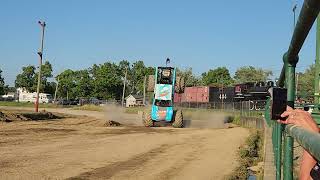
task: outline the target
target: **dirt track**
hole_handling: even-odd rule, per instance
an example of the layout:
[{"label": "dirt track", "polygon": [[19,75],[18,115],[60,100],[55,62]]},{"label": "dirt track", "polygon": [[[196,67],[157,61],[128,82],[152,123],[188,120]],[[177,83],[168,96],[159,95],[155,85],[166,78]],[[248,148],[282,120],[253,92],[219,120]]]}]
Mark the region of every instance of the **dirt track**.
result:
[{"label": "dirt track", "polygon": [[[8,123],[0,123],[0,179],[128,179],[221,179],[233,170],[236,165],[236,150],[248,135],[248,131],[242,128],[214,129],[187,128],[183,129],[163,128],[147,128],[136,126],[115,127],[111,128],[103,126],[105,119],[104,115],[96,112],[80,111],[76,114],[88,115],[49,121],[23,121]],[[134,126],[139,119],[129,114],[125,122],[130,122],[130,117]],[[63,112],[70,110],[53,110]]]}]

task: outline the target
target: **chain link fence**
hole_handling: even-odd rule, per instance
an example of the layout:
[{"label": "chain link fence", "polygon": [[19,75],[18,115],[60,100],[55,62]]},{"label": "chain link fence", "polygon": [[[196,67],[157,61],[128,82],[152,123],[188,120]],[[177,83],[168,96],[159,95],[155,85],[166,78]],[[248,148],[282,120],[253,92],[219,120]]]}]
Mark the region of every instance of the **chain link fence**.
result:
[{"label": "chain link fence", "polygon": [[175,103],[175,106],[178,107],[186,109],[190,108],[191,109],[204,109],[220,111],[231,113],[237,122],[237,124],[241,125],[241,126],[254,128],[263,129],[264,125],[263,118],[266,102],[265,100],[259,100],[255,101],[250,101],[228,102],[209,102],[205,103],[195,102],[191,102]]}]

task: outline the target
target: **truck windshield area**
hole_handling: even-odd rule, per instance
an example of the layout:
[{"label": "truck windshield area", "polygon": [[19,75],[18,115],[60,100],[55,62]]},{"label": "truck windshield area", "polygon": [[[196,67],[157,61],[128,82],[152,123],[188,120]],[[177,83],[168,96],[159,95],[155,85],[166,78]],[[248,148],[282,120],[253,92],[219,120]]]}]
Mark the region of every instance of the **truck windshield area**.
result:
[{"label": "truck windshield area", "polygon": [[156,106],[165,107],[171,107],[172,105],[172,104],[171,100],[155,100],[155,104]]},{"label": "truck windshield area", "polygon": [[157,80],[157,84],[172,84],[173,74],[173,68],[169,68],[159,67],[158,69]]}]

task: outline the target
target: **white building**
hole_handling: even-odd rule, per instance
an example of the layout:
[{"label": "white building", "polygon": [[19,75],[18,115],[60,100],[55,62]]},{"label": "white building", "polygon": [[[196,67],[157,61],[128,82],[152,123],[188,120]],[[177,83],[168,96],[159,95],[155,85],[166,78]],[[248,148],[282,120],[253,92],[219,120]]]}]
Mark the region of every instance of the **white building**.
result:
[{"label": "white building", "polygon": [[10,92],[5,95],[2,95],[2,98],[6,99],[10,98],[14,99],[15,95],[15,93]]},{"label": "white building", "polygon": [[131,94],[125,98],[126,102],[126,107],[142,106],[144,105],[143,102],[143,96],[133,95]]},{"label": "white building", "polygon": [[[21,102],[34,102],[36,101],[36,97],[37,93],[35,92],[30,93],[24,88],[19,88],[17,89],[18,101]],[[39,93],[39,103],[51,103],[52,101],[52,96],[49,94],[43,93]]]}]

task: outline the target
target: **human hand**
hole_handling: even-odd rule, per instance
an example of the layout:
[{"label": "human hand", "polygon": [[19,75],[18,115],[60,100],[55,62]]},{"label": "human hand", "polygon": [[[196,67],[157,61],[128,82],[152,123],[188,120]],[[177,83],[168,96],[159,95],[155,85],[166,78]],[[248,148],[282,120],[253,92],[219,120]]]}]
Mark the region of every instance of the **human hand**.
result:
[{"label": "human hand", "polygon": [[284,120],[278,120],[279,123],[286,124],[293,124],[307,129],[313,132],[319,132],[319,129],[317,125],[309,113],[306,111],[301,110],[297,109],[292,109],[291,107],[287,106],[287,110],[281,114],[281,117],[286,117],[286,119]]}]

